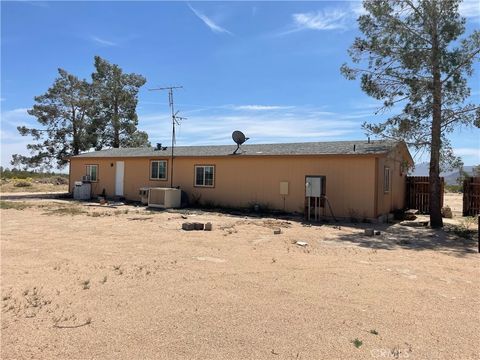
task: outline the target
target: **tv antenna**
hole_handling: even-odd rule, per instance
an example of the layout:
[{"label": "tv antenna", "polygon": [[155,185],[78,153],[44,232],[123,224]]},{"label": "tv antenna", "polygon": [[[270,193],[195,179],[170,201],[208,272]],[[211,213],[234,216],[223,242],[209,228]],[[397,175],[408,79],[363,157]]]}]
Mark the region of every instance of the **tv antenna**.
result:
[{"label": "tv antenna", "polygon": [[237,148],[236,149],[233,153],[234,156],[235,154],[236,156],[237,152],[242,144],[250,138],[246,137],[245,136],[241,131],[239,131],[237,130],[232,133],[232,137],[233,141],[237,144]]},{"label": "tv antenna", "polygon": [[174,105],[174,89],[182,89],[184,86],[168,86],[164,87],[149,89],[149,91],[168,91],[169,101],[169,106],[171,111],[172,125],[172,134],[171,157],[171,174],[170,178],[171,184],[171,188],[173,188],[174,161],[174,148],[176,141],[176,126],[180,126],[180,121],[187,119],[177,115],[179,111],[175,112]]}]

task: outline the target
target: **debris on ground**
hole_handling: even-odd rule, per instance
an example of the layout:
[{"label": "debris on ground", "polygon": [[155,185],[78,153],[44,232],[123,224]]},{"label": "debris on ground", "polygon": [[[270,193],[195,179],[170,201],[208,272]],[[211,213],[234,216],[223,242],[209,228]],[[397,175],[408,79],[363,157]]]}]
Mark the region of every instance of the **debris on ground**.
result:
[{"label": "debris on ground", "polygon": [[296,245],[304,247],[308,245],[308,243],[304,241],[296,241],[295,243]]},{"label": "debris on ground", "polygon": [[374,229],[369,228],[364,230],[364,234],[367,236],[374,236]]},{"label": "debris on ground", "polygon": [[444,207],[441,210],[442,217],[451,219],[452,217],[453,219],[453,214],[451,209],[448,205]]},{"label": "debris on ground", "polygon": [[410,209],[406,211],[405,210],[404,216],[404,220],[414,220],[418,217],[416,215],[418,214],[419,210],[415,209]]},{"label": "debris on ground", "polygon": [[273,231],[274,235],[277,235],[282,233],[281,229],[279,228],[274,228]]},{"label": "debris on ground", "polygon": [[204,230],[207,231],[212,231],[212,224],[211,222],[207,222],[204,226]]},{"label": "debris on ground", "polygon": [[428,226],[429,221],[403,221],[399,224],[403,226],[416,227],[424,227]]}]

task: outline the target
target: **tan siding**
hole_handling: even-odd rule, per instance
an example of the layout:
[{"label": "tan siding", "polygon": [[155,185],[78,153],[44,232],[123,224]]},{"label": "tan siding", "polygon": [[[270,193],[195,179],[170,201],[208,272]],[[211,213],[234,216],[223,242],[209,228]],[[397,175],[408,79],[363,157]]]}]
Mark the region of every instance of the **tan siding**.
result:
[{"label": "tan siding", "polygon": [[[404,208],[405,207],[406,174],[402,172],[402,162],[405,160],[404,155],[401,149],[395,149],[385,157],[378,158],[378,168],[377,172],[378,180],[377,190],[378,204],[378,215],[388,213],[396,209]],[[386,193],[384,191],[384,167],[390,167],[390,182],[391,180],[390,192]]]},{"label": "tan siding", "polygon": [[[201,202],[208,201],[219,205],[239,207],[244,207],[256,202],[268,206],[273,209],[283,209],[283,198],[279,192],[280,181],[289,181],[289,193],[285,199],[286,211],[304,212],[305,176],[310,175],[326,176],[326,192],[336,216],[347,217],[354,213],[360,217],[374,217],[375,158],[366,156],[270,156],[268,157],[241,157],[175,158],[174,186],[180,186],[189,196],[193,194],[201,196]],[[85,164],[99,164],[99,182],[93,185],[93,194],[100,194],[104,188],[108,197],[114,195],[115,177],[115,161],[120,160],[125,161],[124,195],[129,200],[139,200],[138,189],[144,186],[170,186],[170,178],[165,181],[153,181],[149,179],[150,161],[154,158],[90,159],[73,158],[71,162],[71,173],[72,187],[74,181],[79,180],[85,173]],[[194,187],[194,165],[215,165],[215,188]],[[170,160],[168,161],[168,177],[170,177]]]}]

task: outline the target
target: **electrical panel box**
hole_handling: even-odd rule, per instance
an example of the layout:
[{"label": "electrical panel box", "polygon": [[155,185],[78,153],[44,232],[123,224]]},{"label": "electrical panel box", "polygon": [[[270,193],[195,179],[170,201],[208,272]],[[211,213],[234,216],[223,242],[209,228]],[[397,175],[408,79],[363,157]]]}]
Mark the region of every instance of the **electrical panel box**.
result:
[{"label": "electrical panel box", "polygon": [[311,176],[313,177],[307,177],[306,180],[306,187],[305,191],[306,197],[321,197],[322,182],[322,178],[320,177],[315,177]]},{"label": "electrical panel box", "polygon": [[288,195],[289,189],[289,183],[285,181],[281,181],[283,182],[280,182],[280,195]]}]

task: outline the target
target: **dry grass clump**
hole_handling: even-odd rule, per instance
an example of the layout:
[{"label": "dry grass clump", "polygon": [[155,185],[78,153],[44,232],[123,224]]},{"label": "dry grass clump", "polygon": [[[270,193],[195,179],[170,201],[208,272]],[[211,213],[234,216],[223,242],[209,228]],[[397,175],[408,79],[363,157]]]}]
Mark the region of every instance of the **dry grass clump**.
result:
[{"label": "dry grass clump", "polygon": [[25,208],[33,206],[24,202],[20,202],[8,201],[1,200],[0,203],[0,209],[9,209],[24,210]]},{"label": "dry grass clump", "polygon": [[88,212],[84,210],[83,210],[81,206],[75,205],[71,206],[64,206],[46,210],[48,211],[42,214],[43,215],[61,215],[65,216],[68,215],[72,216],[85,214]]}]

